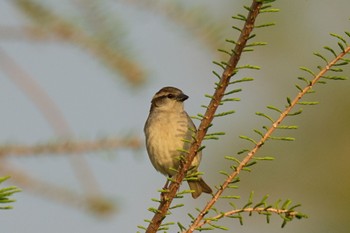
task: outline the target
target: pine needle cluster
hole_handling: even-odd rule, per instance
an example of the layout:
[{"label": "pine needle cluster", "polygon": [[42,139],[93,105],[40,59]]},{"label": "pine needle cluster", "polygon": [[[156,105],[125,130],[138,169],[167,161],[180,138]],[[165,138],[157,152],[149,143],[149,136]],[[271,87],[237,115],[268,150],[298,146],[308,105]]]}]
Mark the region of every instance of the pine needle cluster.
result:
[{"label": "pine needle cluster", "polygon": [[[163,198],[153,200],[160,204],[158,208],[154,207],[149,209],[154,215],[152,219],[146,220],[148,227],[138,226],[148,233],[160,231],[167,232],[176,224],[179,228],[178,232],[189,232],[219,229],[228,230],[229,228],[220,224],[220,220],[224,218],[237,219],[242,225],[245,212],[248,216],[254,213],[265,216],[268,224],[272,215],[281,216],[283,228],[291,220],[307,218],[307,215],[299,211],[301,204],[292,204],[291,200],[268,202],[268,194],[256,202],[253,191],[244,205],[238,207],[234,201],[242,198],[236,194],[240,180],[239,175],[243,172],[252,170],[254,165],[262,161],[272,161],[273,157],[266,155],[257,156],[259,149],[272,140],[293,141],[294,137],[288,136],[289,130],[297,130],[299,126],[282,124],[286,118],[294,117],[302,114],[304,107],[317,105],[319,101],[305,101],[304,96],[314,93],[317,84],[324,84],[328,81],[339,80],[347,80],[345,76],[340,75],[343,71],[342,67],[349,64],[350,59],[346,58],[350,51],[350,47],[347,41],[350,37],[350,33],[346,32],[342,35],[331,33],[330,35],[336,39],[336,49],[325,45],[323,53],[315,51],[314,55],[323,62],[315,69],[304,67],[299,68],[305,74],[298,77],[298,82],[295,86],[297,91],[295,97],[286,97],[285,105],[281,107],[266,105],[267,112],[256,112],[257,116],[265,119],[267,123],[259,129],[253,129],[253,136],[241,135],[240,139],[248,142],[249,147],[240,149],[236,154],[224,157],[230,165],[227,171],[219,171],[224,177],[223,182],[216,186],[216,191],[213,196],[202,209],[196,209],[196,214],[188,214],[191,221],[190,225],[186,226],[182,223],[168,222],[164,221],[171,211],[184,206],[183,204],[172,205],[173,198],[181,198],[191,191],[189,190],[178,192],[181,183],[186,177],[186,172],[197,152],[204,149],[202,145],[203,140],[218,140],[226,132],[209,132],[215,118],[235,114],[235,109],[219,113],[220,106],[241,100],[234,95],[241,92],[242,88],[235,88],[235,84],[253,81],[251,77],[239,77],[240,70],[259,70],[260,66],[248,64],[239,64],[241,56],[245,56],[246,52],[252,52],[257,47],[266,45],[266,42],[255,41],[257,30],[275,25],[269,21],[260,25],[255,22],[259,14],[279,12],[271,4],[274,0],[254,0],[251,6],[244,6],[246,13],[233,16],[233,19],[239,21],[241,25],[231,27],[239,33],[238,39],[226,39],[227,43],[231,44],[232,50],[219,49],[218,51],[228,56],[228,60],[212,62],[220,69],[212,72],[216,79],[214,93],[205,95],[209,100],[209,105],[201,105],[205,110],[205,114],[198,114],[195,118],[201,121],[190,150],[186,151],[187,155],[185,162],[181,165],[177,175],[172,179],[169,188],[161,191]],[[223,201],[233,208],[227,212],[217,209],[216,204]],[[285,133],[286,136],[273,136],[277,130]]]}]

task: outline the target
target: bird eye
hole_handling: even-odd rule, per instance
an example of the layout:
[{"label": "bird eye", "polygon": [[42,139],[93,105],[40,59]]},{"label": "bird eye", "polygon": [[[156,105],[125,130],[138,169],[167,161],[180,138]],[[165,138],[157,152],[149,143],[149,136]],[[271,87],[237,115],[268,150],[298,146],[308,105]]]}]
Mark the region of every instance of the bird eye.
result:
[{"label": "bird eye", "polygon": [[169,94],[166,96],[170,99],[173,99],[175,96],[173,94]]}]

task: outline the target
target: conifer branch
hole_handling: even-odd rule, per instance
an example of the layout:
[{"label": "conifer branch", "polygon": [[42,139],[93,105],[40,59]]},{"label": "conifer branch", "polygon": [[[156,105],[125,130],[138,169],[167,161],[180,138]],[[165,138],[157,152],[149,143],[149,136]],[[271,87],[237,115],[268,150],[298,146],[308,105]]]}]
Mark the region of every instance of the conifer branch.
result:
[{"label": "conifer branch", "polygon": [[272,208],[261,207],[253,208],[255,207],[251,207],[249,208],[245,208],[232,210],[224,213],[219,214],[213,217],[206,219],[199,224],[198,224],[197,228],[201,228],[202,226],[206,224],[210,224],[211,222],[216,221],[224,217],[229,217],[243,212],[252,214],[251,213],[255,212],[259,214],[266,214],[273,213],[279,215],[283,215],[289,219],[296,218],[306,217],[306,215],[299,213],[299,212],[288,209]]},{"label": "conifer branch", "polygon": [[[21,189],[20,189],[15,186],[12,186],[8,187],[0,188],[0,210],[8,209],[12,209],[12,206],[11,206],[6,205],[6,204],[13,202],[15,202],[15,200],[11,198],[14,193],[21,192]],[[10,176],[6,176],[4,177],[0,177],[0,184],[2,184],[2,183],[10,178]]]},{"label": "conifer branch", "polygon": [[233,180],[237,178],[237,177],[259,150],[271,136],[275,130],[279,128],[279,126],[287,116],[289,116],[293,109],[300,101],[315,85],[327,72],[332,70],[332,67],[336,66],[338,62],[342,61],[347,54],[350,53],[350,46],[342,48],[342,52],[337,55],[334,59],[327,63],[327,65],[316,74],[315,73],[313,78],[303,90],[302,88],[293,100],[289,99],[288,102],[289,104],[280,115],[278,119],[273,122],[271,126],[259,141],[255,143],[255,145],[253,149],[249,151],[247,155],[240,163],[231,174],[229,174],[227,178],[220,188],[213,197],[201,211],[188,230],[184,232],[188,233],[192,232],[196,229],[203,225],[206,220],[203,220],[204,217],[219,199],[224,190],[228,187]]},{"label": "conifer branch", "polygon": [[[152,233],[157,232],[162,222],[166,216],[169,208],[185,176],[185,175],[198,151],[210,125],[213,120],[216,111],[225,93],[225,91],[230,82],[231,77],[235,74],[238,62],[248,40],[254,27],[255,21],[263,4],[263,1],[253,1],[248,14],[247,19],[243,28],[241,31],[240,36],[232,54],[217,85],[214,95],[212,97],[205,114],[198,128],[195,139],[191,146],[185,163],[180,165],[179,171],[169,186],[169,192],[165,193],[163,198],[159,206],[146,231],[146,233]],[[200,219],[201,219],[205,216],[206,212],[201,212]],[[193,232],[194,228],[190,228],[188,232]]]}]

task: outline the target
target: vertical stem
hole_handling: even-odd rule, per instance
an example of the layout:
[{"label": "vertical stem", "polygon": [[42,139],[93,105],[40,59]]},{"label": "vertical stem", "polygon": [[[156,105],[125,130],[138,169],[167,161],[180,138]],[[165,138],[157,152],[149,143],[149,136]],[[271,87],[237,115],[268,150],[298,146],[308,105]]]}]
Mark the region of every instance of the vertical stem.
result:
[{"label": "vertical stem", "polygon": [[185,233],[193,232],[197,228],[205,224],[201,221],[205,215],[212,207],[217,201],[221,195],[224,190],[225,190],[235,177],[237,177],[242,170],[246,165],[254,156],[258,151],[265,143],[277,128],[288,115],[291,111],[298,103],[303,96],[315,85],[324,74],[330,70],[332,66],[333,66],[343,57],[348,53],[350,53],[350,45],[341,53],[334,59],[328,63],[326,67],[320,71],[306,87],[298,93],[289,106],[282,112],[280,116],[272,125],[265,134],[260,140],[242,161],[237,167],[234,172],[231,173],[211,200],[207,204],[193,222],[190,228]]},{"label": "vertical stem", "polygon": [[[179,171],[175,177],[175,181],[170,184],[169,191],[159,205],[158,210],[153,217],[151,222],[147,228],[146,233],[153,233],[157,231],[162,223],[179,187],[185,176],[186,171],[188,170],[193,160],[197,153],[210,125],[213,120],[215,113],[220,103],[231,78],[234,74],[244,48],[254,27],[254,24],[262,4],[262,2],[253,1],[249,11],[248,16],[237,43],[225,69],[218,84],[212,99],[209,104],[206,112],[203,118],[196,134],[195,140],[190,147],[186,162],[180,166]],[[188,233],[191,232],[195,229],[189,229]]]}]

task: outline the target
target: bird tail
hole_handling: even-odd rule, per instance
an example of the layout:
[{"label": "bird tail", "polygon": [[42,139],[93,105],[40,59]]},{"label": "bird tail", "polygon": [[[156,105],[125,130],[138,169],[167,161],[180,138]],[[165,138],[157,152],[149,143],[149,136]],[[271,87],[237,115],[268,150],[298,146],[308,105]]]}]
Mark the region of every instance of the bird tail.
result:
[{"label": "bird tail", "polygon": [[198,198],[201,194],[202,192],[207,193],[212,193],[212,190],[205,182],[201,177],[197,177],[199,178],[195,180],[189,180],[187,181],[190,188],[190,189],[194,191],[194,192],[191,193],[193,198]]}]

